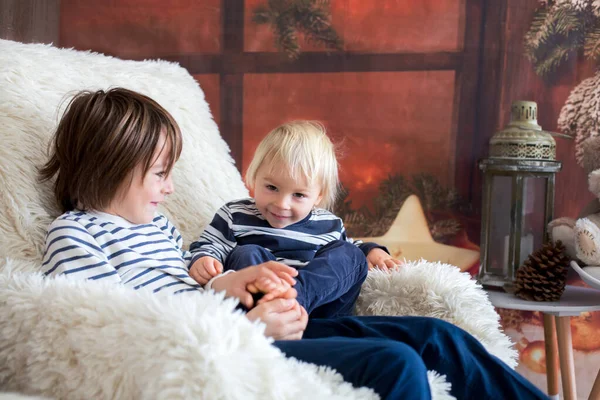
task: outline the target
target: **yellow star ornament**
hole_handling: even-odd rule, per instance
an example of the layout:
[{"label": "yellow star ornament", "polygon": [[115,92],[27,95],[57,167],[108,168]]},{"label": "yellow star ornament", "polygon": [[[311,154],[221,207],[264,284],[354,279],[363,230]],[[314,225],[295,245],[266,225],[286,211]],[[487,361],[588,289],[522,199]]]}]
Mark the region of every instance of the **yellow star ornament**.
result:
[{"label": "yellow star ornament", "polygon": [[425,215],[419,199],[416,195],[411,195],[405,201],[391,227],[382,237],[372,237],[354,238],[364,241],[374,242],[387,247],[393,257],[400,260],[415,261],[422,259],[433,262],[441,262],[457,266],[462,271],[466,271],[478,261],[480,256],[479,252],[438,243],[434,241],[431,235]]}]

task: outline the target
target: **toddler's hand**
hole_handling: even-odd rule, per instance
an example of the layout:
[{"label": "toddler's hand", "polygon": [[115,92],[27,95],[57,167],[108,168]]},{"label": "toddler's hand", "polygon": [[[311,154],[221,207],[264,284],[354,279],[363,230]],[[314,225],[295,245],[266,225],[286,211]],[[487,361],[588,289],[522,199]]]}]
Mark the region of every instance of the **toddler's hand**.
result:
[{"label": "toddler's hand", "polygon": [[378,268],[386,271],[394,268],[401,264],[400,260],[395,259],[383,250],[379,248],[373,248],[368,254],[367,258],[369,269]]},{"label": "toddler's hand", "polygon": [[226,296],[238,298],[243,305],[249,309],[253,307],[255,302],[251,294],[247,288],[248,284],[253,283],[261,278],[266,277],[275,282],[284,281],[293,286],[297,282],[293,277],[299,275],[297,270],[284,264],[274,261],[269,261],[264,263],[239,270],[234,273],[226,274],[222,274],[212,282],[212,288],[217,292],[226,291]]},{"label": "toddler's hand", "polygon": [[295,289],[293,289],[289,283],[281,279],[277,282],[265,277],[263,277],[247,285],[247,290],[253,294],[263,293],[264,294],[257,303],[260,304],[278,298],[283,298],[292,299],[297,297],[297,293]]},{"label": "toddler's hand", "polygon": [[212,257],[208,256],[204,256],[195,261],[193,265],[190,268],[189,275],[196,281],[201,285],[205,285],[209,280],[218,275],[222,273],[223,267],[221,263],[216,259]]}]

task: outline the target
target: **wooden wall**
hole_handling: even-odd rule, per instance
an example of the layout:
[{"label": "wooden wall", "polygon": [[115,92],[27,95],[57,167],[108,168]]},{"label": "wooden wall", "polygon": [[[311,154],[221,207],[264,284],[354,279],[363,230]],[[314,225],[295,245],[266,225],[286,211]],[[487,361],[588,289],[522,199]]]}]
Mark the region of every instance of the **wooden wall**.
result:
[{"label": "wooden wall", "polygon": [[[344,52],[326,52],[300,38],[304,53],[293,63],[274,49],[271,28],[252,23],[253,8],[263,1],[211,0],[192,2],[185,0],[169,0],[167,8],[158,0],[129,0],[117,3],[92,3],[70,0],[61,2],[60,46],[91,49],[124,58],[138,59],[159,57],[180,63],[201,83],[223,136],[228,143],[239,169],[244,170],[258,140],[275,126],[287,119],[307,118],[325,121],[333,135],[344,139],[352,162],[342,161],[342,178],[355,205],[367,204],[376,195],[380,181],[392,174],[403,174],[410,178],[414,174],[425,172],[434,175],[444,186],[456,187],[466,200],[470,198],[474,159],[471,143],[476,134],[474,109],[479,59],[482,0],[410,0],[389,3],[384,11],[373,3],[354,0],[332,1],[332,23],[345,39]],[[309,101],[290,101],[295,96]],[[256,92],[268,87],[269,93]]]},{"label": "wooden wall", "polygon": [[[131,0],[116,2],[101,2],[70,0],[0,0],[0,38],[26,42],[56,43],[60,46],[90,49],[125,58],[136,59],[161,57],[180,63],[200,82],[215,118],[239,168],[243,168],[260,133],[284,118],[312,115],[334,115],[333,131],[349,131],[357,149],[369,148],[369,134],[392,145],[379,154],[374,150],[366,165],[356,162],[361,153],[353,154],[344,167],[347,180],[353,182],[372,175],[375,189],[380,176],[409,169],[407,165],[421,158],[425,160],[422,165],[440,176],[472,205],[475,212],[468,224],[468,237],[475,242],[479,241],[479,221],[477,215],[481,200],[481,176],[476,161],[488,155],[489,138],[508,123],[510,104],[516,100],[532,100],[538,103],[540,123],[545,130],[556,131],[559,112],[572,89],[595,71],[595,66],[574,55],[562,68],[558,80],[547,82],[538,77],[524,54],[523,39],[539,1],[535,0],[405,0],[406,15],[396,14],[372,40],[355,33],[363,28],[361,18],[349,17],[337,25],[351,41],[342,52],[327,53],[309,45],[297,61],[291,63],[264,40],[272,34],[267,28],[250,25],[250,8],[258,0]],[[585,174],[574,162],[574,142],[557,138],[557,158],[563,162],[563,169],[557,177],[555,215],[575,217],[583,206],[594,197],[588,193]],[[351,16],[353,9],[384,20],[390,15],[365,0],[340,0],[333,2],[338,14]],[[413,16],[421,14],[432,28],[427,32]],[[278,96],[257,102],[266,87]],[[590,352],[586,365],[597,365],[597,353]],[[456,5],[463,7],[460,19],[449,22],[449,15],[457,15]],[[402,142],[390,139],[394,132],[401,132]],[[363,104],[374,104],[363,119]],[[405,29],[402,35],[394,35],[397,23]],[[408,160],[405,164],[394,165],[394,157]],[[291,88],[298,97],[283,97]],[[417,138],[424,130],[432,136]],[[336,108],[339,99],[346,97],[343,105]],[[381,169],[381,163],[398,169]],[[380,130],[369,130],[377,122]],[[312,99],[323,95],[320,103]]]},{"label": "wooden wall", "polygon": [[60,0],[0,0],[0,38],[29,43],[58,43],[59,33]]},{"label": "wooden wall", "polygon": [[[594,66],[573,56],[564,68],[557,82],[546,82],[537,76],[523,53],[522,41],[538,2],[514,0],[493,1],[469,0],[460,53],[437,52],[394,56],[370,56],[354,60],[348,56],[323,59],[316,53],[305,55],[295,67],[283,66],[277,56],[260,53],[261,43],[245,45],[255,52],[244,58],[239,56],[244,50],[243,38],[249,28],[239,24],[240,18],[245,21],[243,3],[236,0],[205,0],[194,9],[173,8],[167,16],[180,12],[178,23],[189,27],[195,19],[189,16],[196,12],[206,16],[196,24],[206,31],[190,42],[183,41],[183,48],[173,48],[164,37],[168,32],[147,30],[139,35],[151,33],[165,43],[164,55],[169,54],[190,69],[213,101],[212,108],[224,136],[232,148],[232,152],[241,168],[242,164],[243,109],[242,72],[259,72],[263,70],[279,70],[285,73],[310,70],[319,71],[377,69],[381,70],[424,69],[454,69],[457,73],[455,94],[458,105],[454,111],[454,127],[456,131],[454,184],[462,195],[478,210],[480,201],[481,176],[476,165],[476,159],[486,156],[489,137],[508,122],[510,102],[521,99],[538,101],[540,123],[544,129],[555,130],[559,112],[571,89],[594,71]],[[60,0],[0,0],[0,38],[26,42],[59,43],[61,31],[63,35],[63,45],[75,45],[66,33],[67,27],[77,22],[77,14],[94,7],[92,3],[68,0],[61,5]],[[563,163],[563,170],[557,177],[556,215],[575,216],[592,197],[587,190],[586,178],[574,161],[574,145],[572,141],[557,139],[558,157]],[[122,31],[128,23],[116,21],[111,33],[129,37],[129,45],[120,43],[118,55],[128,58],[142,58],[157,49],[144,49],[130,32]],[[115,53],[108,46],[116,37],[106,37],[105,47],[95,50]],[[173,53],[191,54],[202,48],[203,57],[173,56]],[[80,29],[79,41],[85,41],[86,27]],[[158,15],[164,10],[159,1],[154,1]],[[156,16],[147,21],[147,27],[156,22]],[[93,33],[93,28],[88,21],[87,34]],[[211,42],[206,37],[215,37]]]},{"label": "wooden wall", "polygon": [[[478,89],[477,130],[480,134],[474,135],[473,153],[480,156],[486,155],[488,143],[493,133],[502,128],[509,122],[511,103],[516,100],[529,100],[536,101],[538,105],[538,122],[543,129],[556,132],[559,113],[571,90],[584,79],[593,75],[595,67],[588,62],[583,61],[581,55],[574,55],[561,68],[557,79],[545,81],[536,74],[531,64],[524,54],[523,39],[530,25],[533,14],[538,5],[538,1],[505,0],[486,2],[482,44],[483,48],[480,73],[480,84]],[[555,216],[563,216],[576,217],[584,206],[593,199],[587,188],[587,178],[581,168],[577,166],[574,156],[574,141],[565,139],[557,138],[557,159],[563,163],[562,171],[557,175],[555,210]],[[471,186],[477,189],[481,187],[481,175],[477,172]],[[474,205],[480,203],[480,190],[476,190],[472,197]]]}]

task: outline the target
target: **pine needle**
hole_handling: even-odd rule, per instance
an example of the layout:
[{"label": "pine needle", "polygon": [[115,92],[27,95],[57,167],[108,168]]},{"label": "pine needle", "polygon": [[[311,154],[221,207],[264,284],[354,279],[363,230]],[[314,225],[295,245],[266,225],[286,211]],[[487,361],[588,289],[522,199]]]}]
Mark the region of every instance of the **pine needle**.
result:
[{"label": "pine needle", "polygon": [[593,59],[598,59],[600,55],[600,25],[593,30],[588,33],[585,38],[584,53],[585,57]]},{"label": "pine needle", "polygon": [[343,41],[331,24],[330,2],[326,0],[268,0],[266,4],[258,5],[253,11],[252,21],[258,24],[270,24],[275,35],[275,44],[278,50],[285,52],[290,59],[295,59],[300,55],[301,49],[297,39],[302,33],[308,42],[323,46],[328,49],[343,50]]},{"label": "pine needle", "polygon": [[[577,8],[568,2],[557,5],[549,4],[537,10],[532,20],[531,26],[524,39],[524,46],[526,55],[532,62],[537,73],[543,77],[547,77],[558,69],[558,67],[568,59],[570,54],[579,51],[586,42],[586,34],[593,26],[600,26],[598,19],[593,13],[591,7]],[[588,47],[592,48],[591,42]]]}]

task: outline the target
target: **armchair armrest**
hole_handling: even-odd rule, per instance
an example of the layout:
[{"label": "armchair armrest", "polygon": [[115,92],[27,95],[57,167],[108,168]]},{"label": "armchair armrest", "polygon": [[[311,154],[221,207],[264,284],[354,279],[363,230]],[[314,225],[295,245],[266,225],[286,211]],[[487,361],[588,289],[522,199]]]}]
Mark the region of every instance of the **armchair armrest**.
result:
[{"label": "armchair armrest", "polygon": [[[149,291],[132,289],[106,282],[74,281],[61,276],[48,280],[35,273],[11,272],[11,262],[4,266],[0,259],[0,390],[42,395],[59,399],[107,399],[111,398],[146,399],[226,398],[231,399],[363,399],[374,400],[379,397],[369,388],[354,388],[332,370],[285,357],[263,334],[264,324],[250,322],[240,311],[234,311],[237,302],[212,292],[182,294],[175,296],[154,294]],[[12,268],[17,269],[24,263],[12,263]]]},{"label": "armchair armrest", "polygon": [[517,365],[518,354],[509,337],[501,331],[498,315],[482,287],[467,273],[463,273],[455,266],[422,260],[407,263],[390,273],[375,269],[370,271],[361,291],[355,310],[357,315],[425,316],[438,318],[454,324],[475,336],[489,352],[499,358],[513,368]]}]

